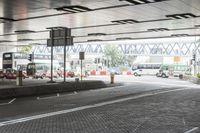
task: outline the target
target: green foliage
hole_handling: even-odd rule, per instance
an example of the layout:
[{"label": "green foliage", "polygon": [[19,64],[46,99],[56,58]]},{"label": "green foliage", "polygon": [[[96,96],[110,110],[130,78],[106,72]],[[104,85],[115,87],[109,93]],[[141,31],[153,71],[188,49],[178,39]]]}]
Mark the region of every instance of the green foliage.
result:
[{"label": "green foliage", "polygon": [[200,78],[200,73],[199,74],[198,72],[197,77]]},{"label": "green foliage", "polygon": [[18,51],[24,53],[30,53],[32,50],[32,46],[30,45],[26,45],[28,46],[22,46],[18,48]]},{"label": "green foliage", "polygon": [[123,55],[122,51],[119,50],[116,46],[112,45],[106,45],[104,48],[104,55],[106,58],[111,60],[111,66],[113,67],[123,65],[126,63],[126,59],[124,53]]}]

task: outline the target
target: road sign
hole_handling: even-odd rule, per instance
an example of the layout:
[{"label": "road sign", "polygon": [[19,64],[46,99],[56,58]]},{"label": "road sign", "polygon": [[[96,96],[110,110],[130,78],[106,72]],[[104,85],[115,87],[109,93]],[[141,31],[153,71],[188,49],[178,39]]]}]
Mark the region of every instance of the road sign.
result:
[{"label": "road sign", "polygon": [[179,56],[174,56],[174,62],[180,62],[181,61],[181,57]]},{"label": "road sign", "polygon": [[[61,38],[53,39],[53,45],[54,46],[66,46],[64,45],[68,46],[73,45],[73,37],[68,38]],[[47,42],[47,46],[52,46],[52,41],[51,43],[52,40],[50,39],[48,39]],[[66,45],[65,43],[65,39],[66,39]]]},{"label": "road sign", "polygon": [[30,61],[32,61],[33,57],[33,54],[29,54],[28,59]]},{"label": "road sign", "polygon": [[[71,29],[67,28],[63,28],[65,29],[56,29],[52,31],[51,29],[50,34],[50,38],[54,37],[52,38],[62,37],[66,37],[64,36],[69,37],[71,36]],[[65,34],[66,31],[66,36]],[[53,35],[52,33],[53,31]]]},{"label": "road sign", "polygon": [[80,60],[84,60],[85,54],[84,52],[79,52],[79,58]]},{"label": "road sign", "polygon": [[[55,47],[53,46],[68,46],[73,45],[73,37],[71,35],[71,29],[67,28],[62,28],[64,29],[52,29],[50,32],[50,39],[47,39],[47,46],[51,46]],[[53,41],[53,45],[52,45],[52,41]]]}]

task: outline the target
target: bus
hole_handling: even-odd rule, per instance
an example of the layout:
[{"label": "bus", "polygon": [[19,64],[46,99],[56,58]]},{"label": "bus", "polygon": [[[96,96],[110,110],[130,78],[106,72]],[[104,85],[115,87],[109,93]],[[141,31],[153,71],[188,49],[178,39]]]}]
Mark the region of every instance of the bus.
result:
[{"label": "bus", "polygon": [[29,59],[28,61],[29,54],[22,53],[18,52],[5,52],[7,53],[3,53],[2,64],[2,69],[5,71],[7,69],[19,70],[26,71],[26,67],[28,63],[30,63]]},{"label": "bus", "polygon": [[161,65],[160,69],[156,75],[158,77],[168,78],[170,76],[179,77],[181,73],[182,74],[183,73],[191,67],[187,65],[177,64],[164,64],[162,65]]},{"label": "bus", "polygon": [[132,66],[132,72],[134,76],[149,75],[156,75],[156,74],[160,68],[162,64],[158,63],[143,63],[141,64],[136,64]]},{"label": "bus", "polygon": [[[30,63],[27,64],[27,76],[31,76],[35,78],[40,78],[42,79],[46,77],[50,78],[51,62],[51,60],[44,60],[46,59],[42,60],[41,59],[39,60],[34,60],[34,62]],[[53,60],[53,72],[54,70],[53,76],[55,77],[59,77],[59,74],[58,76],[57,72],[60,68],[60,65],[58,61],[57,60]]]}]

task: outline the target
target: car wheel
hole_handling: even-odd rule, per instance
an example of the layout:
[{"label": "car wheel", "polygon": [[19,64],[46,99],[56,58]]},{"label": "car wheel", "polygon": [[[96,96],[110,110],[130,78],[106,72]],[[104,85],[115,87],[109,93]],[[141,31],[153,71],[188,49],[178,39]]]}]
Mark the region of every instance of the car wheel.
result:
[{"label": "car wheel", "polygon": [[159,77],[159,75],[160,74],[156,73],[156,77]]},{"label": "car wheel", "polygon": [[166,78],[168,77],[164,74],[162,74],[162,78]]},{"label": "car wheel", "polygon": [[183,79],[183,75],[181,73],[179,76],[179,79]]},{"label": "car wheel", "polygon": [[134,76],[138,76],[138,75],[135,71]]}]

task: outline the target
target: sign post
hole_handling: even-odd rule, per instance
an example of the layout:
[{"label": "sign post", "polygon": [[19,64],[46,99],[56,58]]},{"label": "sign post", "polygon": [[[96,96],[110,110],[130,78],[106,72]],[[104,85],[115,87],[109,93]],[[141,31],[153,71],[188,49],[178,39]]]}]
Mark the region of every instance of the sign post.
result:
[{"label": "sign post", "polygon": [[51,39],[51,78],[49,82],[49,83],[53,83],[56,81],[53,81],[53,48],[54,42],[54,38],[53,33],[54,35],[54,31],[52,28],[50,33]]},{"label": "sign post", "polygon": [[82,59],[83,61],[85,57],[85,53],[84,52],[80,52],[79,54],[79,58],[81,61],[81,82],[82,80],[82,75],[83,77],[82,70],[83,64],[82,63]]},{"label": "sign post", "polygon": [[64,46],[64,82],[66,82],[66,74],[65,76],[66,70],[66,46],[74,45],[73,44],[73,37],[71,35],[71,29],[64,27],[50,27],[52,28],[48,28],[46,29],[51,29],[50,34],[50,39],[47,39],[47,46],[50,46],[51,48],[51,79],[50,83],[54,82],[53,79],[53,47],[58,46]]},{"label": "sign post", "polygon": [[[64,39],[64,84],[66,81],[66,43],[67,43],[66,39]],[[67,35],[67,30],[65,28],[64,33],[65,38]]]}]

